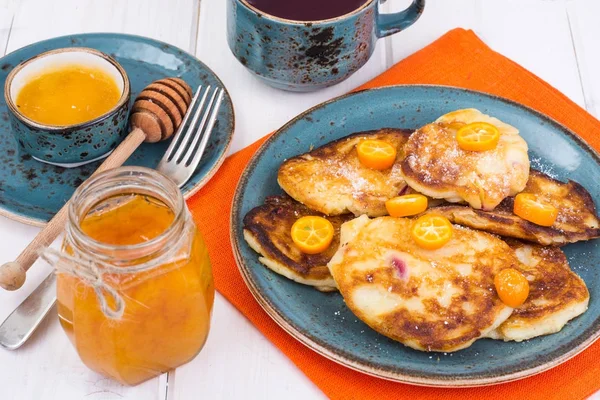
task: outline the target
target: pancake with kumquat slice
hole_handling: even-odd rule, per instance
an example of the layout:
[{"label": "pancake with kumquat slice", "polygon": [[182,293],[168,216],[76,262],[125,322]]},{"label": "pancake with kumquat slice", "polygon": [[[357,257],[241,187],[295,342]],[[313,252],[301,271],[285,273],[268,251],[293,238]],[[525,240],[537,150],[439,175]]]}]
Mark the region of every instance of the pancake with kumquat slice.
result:
[{"label": "pancake with kumquat slice", "polygon": [[271,196],[266,199],[264,204],[251,210],[244,218],[244,238],[251,248],[260,254],[259,261],[273,271],[297,282],[311,286],[321,291],[332,291],[337,289],[328,269],[327,264],[339,246],[340,225],[354,217],[350,214],[325,218],[333,225],[334,233],[331,243],[326,250],[317,254],[305,254],[293,241],[291,231],[295,222],[305,216],[325,216],[321,213],[311,210],[299,203],[286,196]]},{"label": "pancake with kumquat slice", "polygon": [[507,244],[494,235],[454,225],[451,237],[443,246],[433,250],[421,247],[413,238],[411,233],[418,220],[406,218],[382,217],[370,219],[365,215],[342,224],[340,246],[328,265],[329,269],[346,304],[357,317],[378,332],[407,346],[418,350],[452,352],[468,347],[477,339],[487,336],[510,317],[513,309],[502,302],[495,291],[494,276],[504,268],[520,268],[520,262]]},{"label": "pancake with kumquat slice", "polygon": [[512,248],[521,264],[518,268],[525,276],[529,282],[530,291],[527,300],[520,306],[515,308],[511,316],[495,330],[489,333],[489,337],[497,339],[520,341],[526,340],[539,336],[558,332],[572,319],[584,313],[587,309],[589,301],[589,292],[583,280],[571,270],[565,254],[557,247],[544,247],[532,244],[528,244],[515,240],[508,240],[507,244]]},{"label": "pancake with kumquat slice", "polygon": [[510,197],[504,200],[492,211],[477,210],[467,206],[446,204],[430,209],[443,215],[454,223],[504,236],[522,239],[544,245],[562,245],[600,237],[600,222],[597,216],[595,204],[589,192],[578,183],[571,181],[565,183],[552,178],[541,172],[531,169],[529,179],[523,192],[533,194],[545,203],[558,209],[558,215],[552,226],[541,226],[515,215],[514,210],[514,197]]},{"label": "pancake with kumquat slice", "polygon": [[404,148],[405,158],[402,163],[402,175],[409,186],[418,192],[436,199],[443,199],[453,203],[466,201],[473,209],[492,210],[507,197],[515,195],[523,190],[528,180],[530,163],[527,144],[516,128],[475,109],[463,109],[442,116],[435,122],[418,129],[410,138]]},{"label": "pancake with kumquat slice", "polygon": [[[387,214],[385,202],[397,196],[407,187],[401,174],[400,165],[404,157],[403,147],[412,131],[400,129],[381,129],[381,130],[357,133],[332,142],[309,152],[287,160],[281,166],[278,173],[278,182],[282,189],[293,198],[310,208],[326,215],[339,215],[347,213],[358,215],[381,216]],[[377,148],[383,142],[396,152],[394,162],[388,167],[387,159],[389,149]],[[360,161],[357,146],[368,140],[370,146],[363,146],[364,164]],[[381,151],[381,157],[368,158],[372,155],[376,156]]]}]

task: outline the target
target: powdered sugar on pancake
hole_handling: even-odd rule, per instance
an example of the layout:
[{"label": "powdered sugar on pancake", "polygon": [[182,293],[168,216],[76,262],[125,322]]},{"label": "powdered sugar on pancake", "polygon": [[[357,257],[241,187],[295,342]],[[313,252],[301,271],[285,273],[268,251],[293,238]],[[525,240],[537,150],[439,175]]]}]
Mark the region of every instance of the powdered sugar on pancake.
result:
[{"label": "powdered sugar on pancake", "polygon": [[[527,182],[529,170],[528,146],[520,136],[517,129],[496,119],[483,114],[475,109],[458,110],[443,116],[434,123],[424,126],[412,135],[405,146],[406,159],[402,166],[402,173],[408,184],[415,190],[434,198],[442,198],[452,202],[467,201],[473,208],[489,210],[493,209],[505,198],[523,190]],[[486,122],[494,125],[500,130],[500,141],[495,149],[478,152],[461,150],[456,139],[457,123],[469,124],[473,122]]]}]

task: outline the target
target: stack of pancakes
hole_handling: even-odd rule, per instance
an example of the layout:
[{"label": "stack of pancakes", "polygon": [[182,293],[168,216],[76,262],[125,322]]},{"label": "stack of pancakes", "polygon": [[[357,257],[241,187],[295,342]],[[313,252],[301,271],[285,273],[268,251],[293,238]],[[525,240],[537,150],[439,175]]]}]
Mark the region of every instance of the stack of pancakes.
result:
[{"label": "stack of pancakes", "polygon": [[[259,260],[270,269],[299,283],[313,286],[322,291],[339,291],[353,313],[376,331],[417,350],[450,352],[465,348],[481,337],[520,341],[560,331],[567,322],[586,311],[590,296],[584,282],[573,272],[559,246],[600,236],[600,225],[591,195],[576,182],[563,183],[530,168],[527,145],[516,128],[473,109],[452,112],[415,131],[392,129],[357,133],[285,161],[278,172],[278,183],[288,195],[272,196],[245,216],[244,236],[249,245],[260,254]],[[452,240],[437,251],[418,248],[409,235],[413,219],[388,217],[384,202],[399,195],[418,192],[430,197],[428,213],[442,214],[455,224]],[[325,216],[333,225],[336,231],[331,246],[319,255],[302,254],[291,238],[291,227],[298,218],[309,215]],[[496,149],[484,152],[464,152],[456,143],[456,123],[486,122],[495,125],[501,133]],[[543,227],[522,219],[512,212],[514,196],[521,192],[534,193],[560,210],[554,226]],[[516,268],[529,280],[530,293],[526,303],[514,309],[502,303],[494,288],[494,276],[504,268]],[[386,171],[373,170],[360,165],[355,146],[365,139],[383,140],[395,146],[397,153],[396,163]]]}]

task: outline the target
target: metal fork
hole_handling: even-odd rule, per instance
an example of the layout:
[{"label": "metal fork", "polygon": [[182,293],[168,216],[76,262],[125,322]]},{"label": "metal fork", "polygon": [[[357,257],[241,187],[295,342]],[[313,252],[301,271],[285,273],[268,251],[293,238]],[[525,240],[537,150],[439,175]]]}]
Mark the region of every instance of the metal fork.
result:
[{"label": "metal fork", "polygon": [[[204,90],[199,86],[180,126],[174,135],[172,141],[156,169],[168,176],[181,188],[194,173],[201,160],[214,127],[224,95],[224,91],[221,87],[213,89],[209,86]],[[0,326],[0,347],[13,350],[24,344],[40,324],[56,302],[56,278],[53,271],[9,316]],[[196,104],[201,96],[200,103],[194,111]],[[187,125],[191,116],[192,121]]]},{"label": "metal fork", "polygon": [[[168,176],[181,188],[194,173],[201,160],[218,116],[218,112],[224,96],[224,88],[215,88],[210,96],[210,100],[207,101],[212,87],[208,86],[204,91],[199,87],[190,105],[190,110],[185,116],[180,126],[174,136],[165,154],[159,163],[157,170]],[[200,96],[203,95],[195,112],[193,110]],[[186,129],[187,121],[193,113],[193,119]]]}]

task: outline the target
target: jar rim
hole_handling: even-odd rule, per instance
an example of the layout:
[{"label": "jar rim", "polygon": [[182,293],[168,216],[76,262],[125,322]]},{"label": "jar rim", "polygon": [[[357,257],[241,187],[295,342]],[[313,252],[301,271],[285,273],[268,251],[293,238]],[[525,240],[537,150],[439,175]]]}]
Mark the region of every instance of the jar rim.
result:
[{"label": "jar rim", "polygon": [[[93,250],[95,254],[121,254],[128,253],[148,255],[144,250],[167,248],[167,244],[178,239],[180,235],[176,234],[186,225],[187,210],[183,196],[178,187],[171,179],[155,170],[146,167],[126,166],[102,172],[92,176],[76,189],[71,199],[68,211],[68,219],[66,232],[70,237],[72,244],[84,251]],[[175,214],[173,221],[161,234],[147,241],[131,245],[116,245],[99,241],[86,234],[81,228],[81,220],[94,206],[116,194],[147,194],[157,198],[165,203]],[[122,261],[133,261],[143,256],[127,258],[123,257]],[[84,243],[86,248],[82,249],[75,242]],[[138,186],[142,180],[146,186]]]}]

